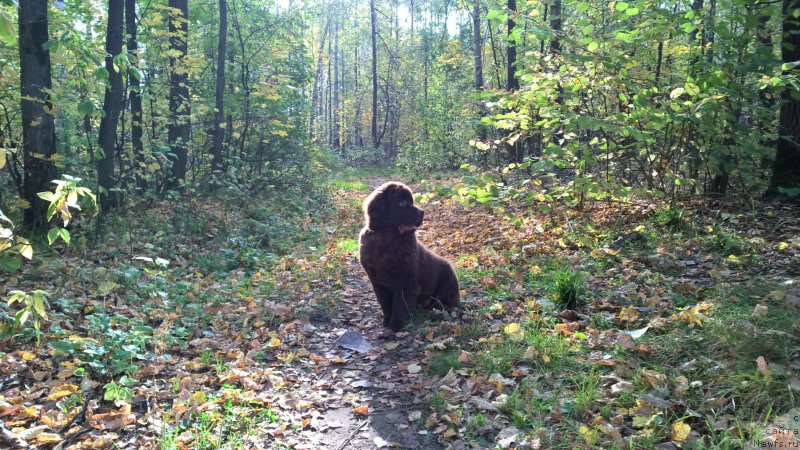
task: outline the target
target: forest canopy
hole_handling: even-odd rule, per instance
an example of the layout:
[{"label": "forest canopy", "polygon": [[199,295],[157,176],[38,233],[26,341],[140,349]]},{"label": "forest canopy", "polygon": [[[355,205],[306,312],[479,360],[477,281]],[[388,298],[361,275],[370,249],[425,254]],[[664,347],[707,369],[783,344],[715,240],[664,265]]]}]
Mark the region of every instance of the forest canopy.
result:
[{"label": "forest canopy", "polygon": [[295,180],[340,164],[391,165],[421,169],[453,169],[470,166],[494,170],[505,189],[524,179],[534,172],[568,179],[567,196],[627,196],[635,189],[674,196],[699,193],[756,192],[795,196],[798,188],[798,59],[797,3],[789,0],[764,2],[703,0],[658,2],[536,1],[517,2],[411,1],[340,1],[306,2],[230,0],[208,3],[183,0],[30,1],[3,0],[0,29],[2,72],[2,178],[4,211],[27,210],[25,224],[41,223],[45,204],[37,196],[62,172],[96,187],[103,211],[144,195],[162,195],[174,189],[209,189],[225,184],[269,185]]}]

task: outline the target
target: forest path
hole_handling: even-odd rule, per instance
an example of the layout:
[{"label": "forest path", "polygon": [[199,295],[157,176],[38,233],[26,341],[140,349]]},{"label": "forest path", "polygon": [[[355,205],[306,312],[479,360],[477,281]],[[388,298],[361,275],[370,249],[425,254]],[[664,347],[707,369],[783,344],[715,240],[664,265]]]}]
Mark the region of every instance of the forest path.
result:
[{"label": "forest path", "polygon": [[[385,336],[380,309],[367,278],[355,255],[347,259],[340,300],[334,309],[311,314],[309,329],[313,330],[305,344],[309,351],[340,363],[330,365],[317,378],[314,395],[324,395],[327,410],[312,421],[312,427],[300,433],[298,447],[337,449],[369,449],[387,447],[434,449],[442,448],[431,433],[423,430],[421,419],[412,418],[424,417],[427,406],[420,397],[426,392],[423,373],[410,373],[424,357],[424,338],[417,329]],[[337,339],[346,332],[363,337],[372,347],[369,351],[361,352],[336,346]],[[387,181],[382,178],[371,178],[368,183],[371,189]]]}]

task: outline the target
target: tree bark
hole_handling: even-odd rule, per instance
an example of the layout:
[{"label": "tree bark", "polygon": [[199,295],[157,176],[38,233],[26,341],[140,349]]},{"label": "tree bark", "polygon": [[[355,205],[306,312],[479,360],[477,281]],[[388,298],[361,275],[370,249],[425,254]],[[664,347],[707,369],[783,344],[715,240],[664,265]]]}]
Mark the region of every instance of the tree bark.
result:
[{"label": "tree bark", "polygon": [[[146,169],[143,145],[143,130],[142,126],[143,114],[140,81],[137,76],[129,75],[129,93],[131,117],[131,137],[132,147],[135,163],[134,175],[136,188],[141,194],[147,187],[147,182],[144,175]],[[128,35],[127,46],[131,66],[138,69],[138,53],[136,11],[136,0],[125,0],[126,35]]]},{"label": "tree bark", "polygon": [[100,208],[103,214],[118,204],[117,196],[112,192],[115,183],[114,176],[114,160],[116,144],[116,137],[120,114],[123,107],[123,89],[121,67],[115,68],[114,58],[122,53],[124,0],[109,0],[108,7],[108,20],[105,50],[106,50],[105,67],[109,74],[108,78],[109,84],[105,90],[103,110],[104,114],[101,120],[99,132],[99,144],[102,154],[97,163]]},{"label": "tree bark", "polygon": [[223,170],[222,163],[222,150],[225,131],[222,125],[224,121],[224,101],[226,50],[227,42],[227,5],[226,0],[219,0],[219,29],[217,61],[215,100],[214,129],[211,166],[213,173],[219,173]]},{"label": "tree bark", "polygon": [[552,5],[550,8],[550,27],[553,31],[554,35],[550,42],[550,52],[552,55],[556,55],[560,54],[561,50],[560,40],[559,36],[562,30],[562,4],[561,0],[554,0]]},{"label": "tree bark", "polygon": [[[776,156],[773,166],[773,174],[768,195],[782,195],[778,188],[800,189],[800,100],[791,95],[791,88],[787,86],[787,89],[782,93],[784,102],[780,110],[779,131]],[[793,12],[800,8],[800,0],[783,0],[783,32],[782,59],[784,63],[790,63],[800,60],[800,18],[794,17]],[[797,66],[787,71],[797,75],[800,71]]]},{"label": "tree bark", "polygon": [[370,0],[371,28],[372,58],[372,101],[371,124],[371,135],[373,148],[377,148],[379,144],[377,126],[377,105],[378,91],[377,68],[377,29],[375,7],[375,0]]},{"label": "tree bark", "polygon": [[515,71],[516,60],[517,56],[516,51],[516,41],[512,38],[513,30],[516,26],[514,16],[516,13],[516,0],[508,0],[507,5],[508,10],[507,33],[507,89],[510,91],[514,91],[519,89],[519,83]]},{"label": "tree bark", "polygon": [[177,55],[170,55],[170,85],[169,100],[170,122],[168,128],[168,143],[175,157],[173,164],[168,187],[175,188],[185,180],[188,155],[188,145],[190,137],[190,125],[191,107],[188,84],[188,69],[185,59],[188,54],[188,0],[169,0],[169,7],[174,8],[175,12],[170,14],[169,23],[170,47]]},{"label": "tree bark", "polygon": [[[472,13],[473,29],[473,53],[475,68],[475,87],[478,94],[482,91],[484,86],[483,71],[483,44],[480,26],[481,22],[480,10],[480,0],[475,0]],[[486,127],[479,124],[479,137],[483,142],[487,136]],[[486,112],[482,106],[478,108],[482,115]],[[479,104],[483,106],[483,101],[479,99]]]},{"label": "tree bark", "polygon": [[47,224],[46,213],[49,204],[38,197],[36,193],[50,190],[50,181],[57,176],[56,166],[48,159],[56,153],[54,117],[49,111],[52,107],[48,93],[52,86],[50,52],[43,46],[48,40],[48,0],[26,0],[18,3],[19,39],[23,160],[24,165],[23,184],[23,195],[30,205],[25,211],[23,221],[25,227],[42,230]]},{"label": "tree bark", "polygon": [[340,138],[339,109],[340,98],[339,97],[339,26],[339,22],[337,17],[334,26],[334,37],[335,41],[334,50],[334,63],[333,86],[333,147],[338,150],[340,149],[341,145]]},{"label": "tree bark", "polygon": [[329,20],[326,21],[322,35],[317,60],[317,66],[315,72],[313,89],[312,94],[312,98],[311,111],[309,123],[309,140],[314,143],[315,137],[315,130],[314,128],[321,88],[320,87],[322,75],[323,63],[323,54],[327,35],[329,28]]}]

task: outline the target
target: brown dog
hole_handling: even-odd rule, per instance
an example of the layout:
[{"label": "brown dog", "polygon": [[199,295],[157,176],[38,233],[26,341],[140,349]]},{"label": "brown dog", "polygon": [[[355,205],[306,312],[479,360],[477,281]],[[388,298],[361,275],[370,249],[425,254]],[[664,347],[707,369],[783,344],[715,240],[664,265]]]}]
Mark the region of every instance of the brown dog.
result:
[{"label": "brown dog", "polygon": [[366,223],[360,234],[359,245],[360,262],[367,273],[383,313],[383,325],[395,331],[401,329],[409,320],[411,311],[418,307],[438,307],[449,308],[458,306],[460,301],[459,286],[455,272],[448,261],[432,252],[417,240],[416,231],[423,221],[424,211],[414,206],[412,192],[407,186],[398,182],[387,182],[373,191],[364,203],[364,208]]}]

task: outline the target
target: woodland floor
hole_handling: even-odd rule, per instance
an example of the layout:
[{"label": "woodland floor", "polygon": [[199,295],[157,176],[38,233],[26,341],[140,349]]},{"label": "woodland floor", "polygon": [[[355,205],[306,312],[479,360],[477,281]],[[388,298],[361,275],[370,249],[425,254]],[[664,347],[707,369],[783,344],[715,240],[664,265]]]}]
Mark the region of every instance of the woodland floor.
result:
[{"label": "woodland floor", "polygon": [[[38,258],[20,273],[0,280],[9,289],[45,289],[50,293],[48,316],[39,346],[30,327],[6,342],[0,365],[0,447],[85,448],[304,448],[359,449],[390,447],[421,448],[743,448],[773,441],[795,442],[800,424],[800,210],[788,204],[698,200],[668,208],[658,203],[591,203],[581,211],[556,203],[546,215],[534,208],[467,206],[449,198],[462,181],[455,178],[413,184],[427,212],[419,240],[454,262],[462,285],[463,309],[447,317],[435,312],[418,314],[404,333],[381,337],[380,311],[356,256],[356,237],[362,221],[360,203],[371,189],[392,175],[334,177],[319,194],[288,192],[286,198],[152,203],[117,215],[101,242],[75,239],[71,248]],[[563,310],[556,300],[565,276],[584,288],[578,308]],[[363,353],[335,345],[348,330],[363,337],[372,347]]]}]

